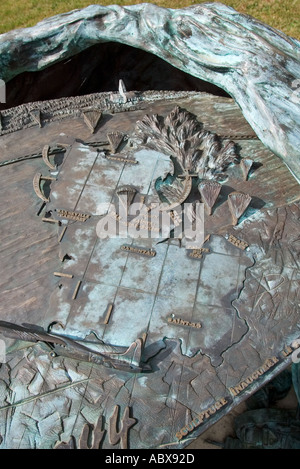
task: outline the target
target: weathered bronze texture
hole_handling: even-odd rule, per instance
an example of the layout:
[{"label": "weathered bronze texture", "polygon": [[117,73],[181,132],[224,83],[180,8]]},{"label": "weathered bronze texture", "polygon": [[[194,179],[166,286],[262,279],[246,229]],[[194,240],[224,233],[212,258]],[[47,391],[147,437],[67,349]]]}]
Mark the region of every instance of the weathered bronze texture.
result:
[{"label": "weathered bronze texture", "polygon": [[233,225],[237,224],[239,219],[243,214],[248,207],[251,201],[251,197],[247,194],[245,194],[241,192],[233,192],[229,194],[228,199],[228,203],[230,211],[232,215],[232,221]]},{"label": "weathered bronze texture", "polygon": [[137,372],[146,371],[150,370],[149,366],[140,364],[143,343],[141,339],[136,340],[127,350],[117,353],[116,348],[109,352],[106,347],[101,344],[92,343],[92,348],[89,347],[87,342],[83,343],[61,335],[58,336],[54,334],[45,332],[41,330],[28,328],[4,321],[0,321],[0,330],[4,336],[30,342],[42,342],[49,346],[52,354],[51,356],[60,355],[66,356],[81,361],[92,362],[104,366],[136,373]]},{"label": "weathered bronze texture", "polygon": [[111,132],[107,134],[107,137],[110,143],[111,149],[111,153],[114,154],[116,153],[119,147],[123,140],[124,136],[125,135],[121,132],[117,131],[113,132]]},{"label": "weathered bronze texture", "polygon": [[254,161],[249,158],[244,158],[243,160],[242,158],[240,165],[241,163],[241,169],[242,169],[245,181],[247,180],[248,176],[252,166],[253,166]]},{"label": "weathered bronze texture", "polygon": [[[0,336],[6,347],[6,359],[0,370],[0,422],[1,448],[182,448],[289,365],[299,337],[299,185],[282,161],[258,140],[232,99],[200,93],[147,92],[125,99],[106,93],[30,104],[5,111],[3,130],[0,139],[0,169],[1,275]],[[189,219],[195,221],[195,205],[201,201],[199,186],[203,180],[217,181],[218,196],[208,200],[213,212],[204,216],[204,244],[196,249],[188,249],[186,237],[175,234],[182,222],[180,208],[190,203]],[[252,201],[242,213],[233,207],[239,223],[233,226],[229,203],[236,193],[248,194]],[[98,109],[103,115],[92,134],[81,115],[87,109]],[[107,134],[117,131],[129,136],[112,156]],[[134,193],[128,216],[119,209],[120,196]],[[126,236],[103,236],[106,225],[126,229]],[[27,118],[30,107],[41,110],[42,127]],[[254,161],[246,179],[240,166],[244,158]],[[56,147],[53,168],[45,164],[47,145],[48,157]],[[167,131],[180,128],[177,119],[183,124],[176,140]],[[209,156],[210,170],[199,164]],[[164,125],[155,127],[155,138],[150,141],[155,121]]]},{"label": "weathered bronze texture", "polygon": [[[104,6],[96,5],[44,20],[32,28],[13,31],[0,36],[0,63],[1,77],[6,83],[26,72],[39,72],[54,64],[67,62],[80,52],[88,53],[91,46],[109,42],[120,43],[150,52],[163,59],[170,64],[192,76],[214,84],[232,96],[241,108],[243,114],[263,143],[284,160],[299,181],[299,99],[297,89],[297,81],[299,77],[299,41],[227,6],[217,3],[195,5],[181,9],[163,8],[153,4],[141,4],[123,7],[116,5]],[[124,103],[127,95],[124,90],[116,96],[116,104],[126,104],[135,100],[136,96]],[[35,126],[39,123],[36,106],[32,109]],[[108,77],[115,80],[122,77],[112,77]],[[74,78],[70,69],[70,78]],[[84,81],[80,78],[79,86]],[[4,128],[6,118],[4,113]]]},{"label": "weathered bronze texture", "polygon": [[97,110],[87,110],[83,112],[83,117],[86,124],[92,133],[94,133],[97,126],[102,116],[102,113]]},{"label": "weathered bronze texture", "polygon": [[206,205],[208,214],[211,215],[213,206],[215,205],[221,189],[221,185],[216,181],[202,180],[198,186],[199,191],[202,197],[202,199],[205,204]]}]

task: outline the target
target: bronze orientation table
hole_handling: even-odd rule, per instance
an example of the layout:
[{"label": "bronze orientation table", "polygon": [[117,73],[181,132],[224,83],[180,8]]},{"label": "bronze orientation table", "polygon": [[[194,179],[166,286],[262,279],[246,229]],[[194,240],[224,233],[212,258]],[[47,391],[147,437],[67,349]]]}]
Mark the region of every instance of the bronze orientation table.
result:
[{"label": "bronze orientation table", "polygon": [[33,101],[1,110],[0,149],[1,302],[0,307],[0,343],[3,362],[0,369],[0,448],[30,448],[177,449],[184,448],[210,426],[290,365],[299,345],[300,278],[299,267],[299,181],[285,163],[260,140],[233,98],[199,91],[128,91],[121,78],[118,89],[75,96]]}]

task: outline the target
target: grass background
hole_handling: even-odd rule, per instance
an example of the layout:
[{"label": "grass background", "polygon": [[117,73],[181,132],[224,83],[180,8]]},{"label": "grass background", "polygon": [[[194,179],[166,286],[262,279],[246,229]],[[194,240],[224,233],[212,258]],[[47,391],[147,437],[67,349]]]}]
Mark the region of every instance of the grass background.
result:
[{"label": "grass background", "polygon": [[[78,8],[82,8],[94,3],[93,0],[4,0],[0,0],[0,34],[16,28],[32,26],[42,19],[61,13],[70,11]],[[261,21],[282,31],[288,35],[300,40],[300,0],[224,0],[223,3],[236,9],[238,12],[250,15]],[[180,8],[195,4],[205,3],[200,0],[158,0],[147,3],[153,3],[160,6],[172,8]],[[129,0],[102,0],[99,4],[106,5],[117,4],[122,6],[142,3],[141,1]]]}]

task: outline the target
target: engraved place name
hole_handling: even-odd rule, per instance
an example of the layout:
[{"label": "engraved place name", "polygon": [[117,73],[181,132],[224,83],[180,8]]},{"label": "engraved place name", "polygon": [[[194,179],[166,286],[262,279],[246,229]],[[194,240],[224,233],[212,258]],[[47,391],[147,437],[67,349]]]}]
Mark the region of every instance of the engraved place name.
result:
[{"label": "engraved place name", "polygon": [[267,359],[261,367],[260,367],[250,375],[244,380],[240,382],[237,386],[231,387],[229,389],[233,396],[236,396],[251,384],[264,374],[280,360],[278,358],[274,356],[274,357]]},{"label": "engraved place name", "polygon": [[223,397],[215,402],[215,403],[206,410],[202,412],[189,423],[182,428],[176,434],[177,439],[179,440],[186,436],[187,434],[191,432],[200,425],[208,420],[222,408],[228,404],[228,403],[227,399]]},{"label": "engraved place name", "polygon": [[[179,440],[186,436],[196,428],[209,419],[218,411],[230,402],[232,397],[228,396],[229,397],[224,397],[218,400],[210,407],[206,410],[197,415],[192,421],[179,430],[176,434],[177,439]],[[236,386],[228,388],[230,392],[233,397],[236,397],[238,395],[254,382],[267,372],[271,368],[277,364],[281,360],[275,356],[273,356],[265,361],[262,365],[245,379]],[[279,354],[284,358],[292,354],[295,349],[298,349],[298,341],[296,341],[290,346],[286,346]]]},{"label": "engraved place name", "polygon": [[128,164],[138,164],[138,161],[136,159],[124,157],[113,155],[106,155],[105,158],[109,160],[115,161]]},{"label": "engraved place name", "polygon": [[249,246],[246,242],[241,240],[237,238],[231,234],[230,235],[226,235],[225,237],[230,243],[239,248],[243,250],[247,249]]},{"label": "engraved place name", "polygon": [[139,254],[143,256],[149,257],[153,257],[156,255],[156,251],[151,249],[145,249],[137,246],[123,245],[122,245],[120,249],[131,253]]},{"label": "engraved place name", "polygon": [[201,248],[197,249],[189,250],[187,254],[189,258],[196,259],[201,259],[204,253],[208,253],[211,251],[207,248]]},{"label": "engraved place name", "polygon": [[286,345],[282,351],[281,352],[282,357],[284,358],[292,354],[293,362],[295,358],[297,359],[298,357],[300,345],[300,339],[296,339],[291,345]]},{"label": "engraved place name", "polygon": [[[196,428],[209,419],[218,411],[225,406],[232,400],[229,396],[228,397],[224,397],[218,400],[210,407],[206,410],[197,415],[192,421],[179,430],[176,434],[177,439],[179,440],[186,436]],[[237,386],[229,387],[229,390],[233,397],[235,397],[241,393],[241,392],[267,372],[271,368],[277,364],[281,359],[274,356],[265,361],[260,367],[251,374],[244,380],[240,382]],[[296,340],[290,345],[292,346],[286,345],[281,351],[279,355],[281,358],[285,358],[299,350],[300,340]]]},{"label": "engraved place name", "polygon": [[64,218],[77,221],[81,221],[83,222],[90,218],[90,215],[88,214],[76,212],[65,210],[61,210],[61,209],[57,211],[59,216],[63,218]]},{"label": "engraved place name", "polygon": [[261,376],[265,374],[266,372],[280,361],[280,358],[285,358],[292,354],[298,346],[296,340],[291,346],[287,345],[281,351],[278,358],[274,356],[266,360],[263,365],[256,370],[244,380],[237,385],[229,388],[229,390],[233,396],[237,396],[239,394]]},{"label": "engraved place name", "polygon": [[167,318],[168,322],[172,324],[182,326],[186,326],[199,329],[200,328],[203,326],[199,323],[196,323],[184,320],[180,318],[176,318],[171,316]]}]

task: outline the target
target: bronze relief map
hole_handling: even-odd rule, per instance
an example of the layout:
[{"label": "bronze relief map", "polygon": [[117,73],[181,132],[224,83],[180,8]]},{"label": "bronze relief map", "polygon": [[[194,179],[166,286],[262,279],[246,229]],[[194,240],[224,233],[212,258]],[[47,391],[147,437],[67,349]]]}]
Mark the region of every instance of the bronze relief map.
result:
[{"label": "bronze relief map", "polygon": [[127,92],[120,82],[119,91],[26,104],[1,111],[0,149],[1,193],[1,286],[0,323],[2,362],[0,373],[0,448],[182,449],[205,430],[291,363],[291,357],[299,345],[300,274],[299,203],[299,185],[282,161],[262,144],[246,121],[233,99],[194,92]]}]

